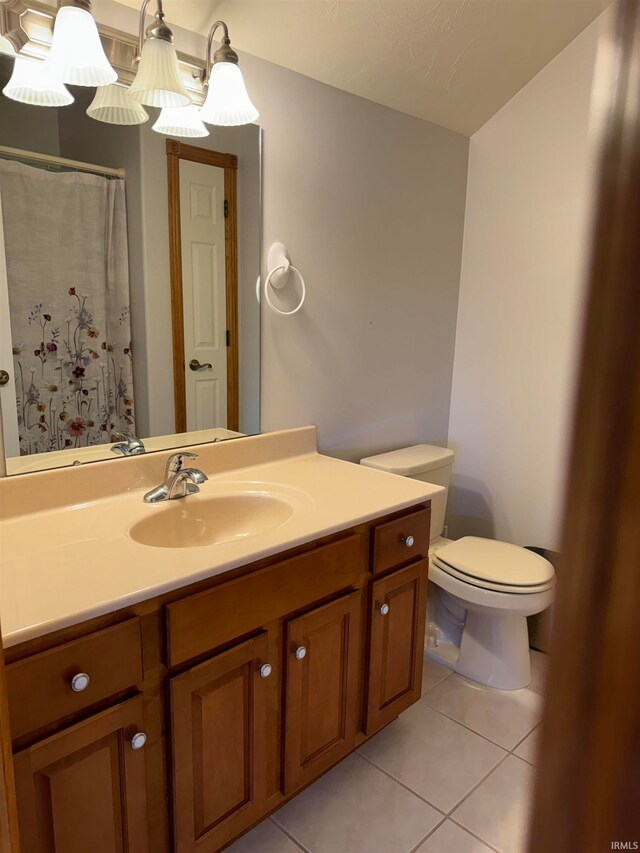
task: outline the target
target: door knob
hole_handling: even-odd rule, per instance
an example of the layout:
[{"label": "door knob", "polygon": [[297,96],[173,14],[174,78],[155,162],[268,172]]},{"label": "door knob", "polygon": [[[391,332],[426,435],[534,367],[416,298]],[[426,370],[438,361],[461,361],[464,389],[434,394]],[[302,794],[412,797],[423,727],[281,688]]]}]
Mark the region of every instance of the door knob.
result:
[{"label": "door knob", "polygon": [[261,666],[259,671],[260,675],[263,679],[267,678],[271,675],[272,671],[272,665],[266,663]]},{"label": "door knob", "polygon": [[295,656],[297,660],[303,660],[307,653],[307,649],[303,646],[299,646],[295,651]]},{"label": "door knob", "polygon": [[204,369],[212,369],[212,363],[200,363],[197,359],[193,359],[189,361],[189,366],[192,371],[198,371]]},{"label": "door knob", "polygon": [[10,375],[7,371],[2,369],[1,371],[0,369],[0,386],[2,386],[7,385],[10,379]]},{"label": "door knob", "polygon": [[376,606],[379,613],[383,616],[386,616],[389,612],[390,608],[388,603],[383,603]]}]

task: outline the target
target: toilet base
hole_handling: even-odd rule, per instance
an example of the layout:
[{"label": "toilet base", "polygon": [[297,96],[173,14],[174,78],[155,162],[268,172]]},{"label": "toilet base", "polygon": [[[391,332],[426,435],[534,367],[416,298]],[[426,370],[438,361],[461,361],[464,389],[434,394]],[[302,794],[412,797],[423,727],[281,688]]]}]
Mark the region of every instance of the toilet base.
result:
[{"label": "toilet base", "polygon": [[518,614],[493,612],[486,614],[480,611],[468,610],[457,656],[454,647],[449,642],[437,647],[427,646],[424,651],[427,656],[467,678],[497,689],[512,690],[526,687],[531,682],[531,673],[527,621],[526,617]]}]

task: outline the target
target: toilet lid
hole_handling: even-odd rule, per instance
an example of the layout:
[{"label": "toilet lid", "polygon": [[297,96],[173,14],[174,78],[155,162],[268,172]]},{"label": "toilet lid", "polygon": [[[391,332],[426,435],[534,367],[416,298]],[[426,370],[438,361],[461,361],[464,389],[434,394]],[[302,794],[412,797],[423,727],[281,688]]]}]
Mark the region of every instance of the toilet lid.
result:
[{"label": "toilet lid", "polygon": [[483,538],[469,536],[453,542],[437,550],[437,559],[445,570],[447,565],[463,575],[482,581],[514,587],[532,587],[547,584],[554,578],[554,569],[550,562],[539,555],[522,547],[511,544]]}]

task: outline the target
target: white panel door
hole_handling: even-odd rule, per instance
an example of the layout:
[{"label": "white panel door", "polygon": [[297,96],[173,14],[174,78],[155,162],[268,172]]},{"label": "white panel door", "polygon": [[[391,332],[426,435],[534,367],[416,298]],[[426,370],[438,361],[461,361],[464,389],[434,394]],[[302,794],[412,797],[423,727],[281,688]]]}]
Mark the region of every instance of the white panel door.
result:
[{"label": "white panel door", "polygon": [[[180,159],[180,201],[185,374],[186,404],[186,427],[188,431],[227,426],[226,278],[225,267],[224,169]],[[189,364],[197,361],[202,367],[194,370]]]}]

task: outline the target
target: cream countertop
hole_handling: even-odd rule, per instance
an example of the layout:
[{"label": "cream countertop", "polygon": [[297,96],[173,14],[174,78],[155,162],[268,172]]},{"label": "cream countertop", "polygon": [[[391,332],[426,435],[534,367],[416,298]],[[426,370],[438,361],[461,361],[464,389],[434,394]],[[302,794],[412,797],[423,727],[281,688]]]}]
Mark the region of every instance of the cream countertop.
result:
[{"label": "cream countertop", "polygon": [[[166,452],[120,461],[1,480],[0,486],[0,609],[5,647],[87,620],[283,551],[430,498],[442,492],[442,487],[403,478],[318,454],[315,428],[308,427],[197,447],[197,466],[210,476],[198,495],[189,496],[184,502],[202,501],[217,494],[242,491],[268,491],[290,503],[295,512],[276,529],[218,544],[176,549],[140,545],[127,534],[130,526],[154,513],[167,511],[173,504],[146,505],[142,499],[145,490],[161,481]],[[127,473],[129,488],[122,484]]]}]

